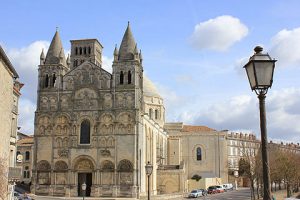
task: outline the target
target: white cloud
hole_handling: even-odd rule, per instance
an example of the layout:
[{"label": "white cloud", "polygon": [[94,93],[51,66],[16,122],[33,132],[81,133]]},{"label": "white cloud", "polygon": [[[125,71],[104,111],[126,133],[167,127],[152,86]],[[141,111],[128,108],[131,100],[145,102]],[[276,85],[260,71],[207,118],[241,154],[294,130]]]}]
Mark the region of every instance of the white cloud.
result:
[{"label": "white cloud", "polygon": [[21,132],[26,134],[30,134],[30,135],[34,133],[34,112],[36,109],[36,105],[30,100],[26,98],[21,98],[19,102],[19,116],[18,123],[21,128]]},{"label": "white cloud", "polygon": [[111,73],[112,73],[112,66],[113,58],[110,58],[106,56],[103,56],[102,59],[102,65],[103,69]]},{"label": "white cloud", "polygon": [[21,98],[25,98],[29,99],[33,102],[35,103],[36,102],[38,71],[38,67],[40,59],[40,55],[43,48],[45,53],[46,53],[49,46],[49,42],[47,41],[36,41],[25,47],[21,48],[17,48],[9,49],[8,51],[8,55],[10,59],[17,71],[20,77],[20,81],[25,84],[21,91],[22,95]]},{"label": "white cloud", "polygon": [[198,49],[207,49],[219,51],[223,51],[227,49],[235,43],[239,41],[243,38],[248,34],[248,30],[247,26],[241,23],[239,19],[228,15],[223,15],[198,24],[196,25],[190,41],[193,46]]},{"label": "white cloud", "polygon": [[270,55],[278,60],[280,66],[288,66],[294,64],[298,64],[296,65],[300,66],[300,47],[299,49],[300,43],[300,27],[290,30],[284,29],[277,33],[271,40],[272,46],[270,50]]},{"label": "white cloud", "polygon": [[[241,130],[248,132],[253,132],[260,138],[259,110],[258,99],[255,94],[234,96],[229,99],[220,99],[214,103],[208,104],[203,104],[203,99],[195,97],[193,98],[179,96],[176,92],[168,88],[164,88],[161,92],[165,100],[166,108],[166,113],[169,121],[180,121],[186,124],[203,125],[219,130],[223,130],[225,129],[234,131]],[[278,140],[294,142],[300,142],[300,88],[288,88],[280,90],[272,90],[268,93],[266,101],[268,138],[274,140]]]}]

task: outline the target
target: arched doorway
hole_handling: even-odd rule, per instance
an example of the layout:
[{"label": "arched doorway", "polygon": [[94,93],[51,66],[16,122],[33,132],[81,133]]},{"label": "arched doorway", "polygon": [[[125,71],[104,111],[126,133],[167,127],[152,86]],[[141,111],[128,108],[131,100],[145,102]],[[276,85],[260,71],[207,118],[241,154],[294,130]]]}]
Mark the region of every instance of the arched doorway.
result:
[{"label": "arched doorway", "polygon": [[[81,158],[76,162],[75,169],[77,172],[77,184],[78,196],[91,196],[91,190],[93,179],[92,181],[93,177],[92,173],[94,169],[94,165],[93,165],[92,161],[86,158]],[[86,188],[85,193],[82,189],[82,184],[84,183],[86,184]]]}]

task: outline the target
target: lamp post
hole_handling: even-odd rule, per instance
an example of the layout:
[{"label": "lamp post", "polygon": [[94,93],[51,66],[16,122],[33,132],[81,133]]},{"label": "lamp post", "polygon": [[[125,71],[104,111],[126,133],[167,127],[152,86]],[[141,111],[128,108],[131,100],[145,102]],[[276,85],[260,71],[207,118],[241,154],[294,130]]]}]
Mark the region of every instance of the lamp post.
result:
[{"label": "lamp post", "polygon": [[82,184],[83,198],[83,200],[84,200],[86,188],[87,186],[85,182]]},{"label": "lamp post", "polygon": [[268,156],[267,151],[268,151],[267,146],[268,145],[267,140],[266,116],[265,105],[265,100],[268,89],[272,86],[273,80],[273,76],[275,65],[276,60],[272,59],[267,53],[263,53],[263,48],[259,46],[254,48],[255,54],[251,57],[248,62],[244,67],[246,70],[251,89],[258,95],[260,112],[260,117],[261,139],[262,158],[263,170],[263,175],[264,195],[263,200],[271,200],[270,179]]},{"label": "lamp post", "polygon": [[152,173],[153,169],[153,167],[150,163],[149,160],[145,167],[146,171],[146,173],[148,181],[148,200],[150,200],[150,177]]}]

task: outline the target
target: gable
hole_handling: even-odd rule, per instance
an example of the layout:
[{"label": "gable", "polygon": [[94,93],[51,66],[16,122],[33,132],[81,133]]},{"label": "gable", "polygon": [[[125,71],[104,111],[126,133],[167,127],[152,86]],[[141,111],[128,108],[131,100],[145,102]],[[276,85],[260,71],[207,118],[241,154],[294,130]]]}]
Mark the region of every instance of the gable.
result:
[{"label": "gable", "polygon": [[87,87],[91,86],[100,89],[109,89],[111,86],[111,79],[112,75],[103,69],[96,65],[88,61],[86,61],[70,71],[66,74],[64,75],[63,80],[63,89],[66,90],[73,90],[78,88]]}]

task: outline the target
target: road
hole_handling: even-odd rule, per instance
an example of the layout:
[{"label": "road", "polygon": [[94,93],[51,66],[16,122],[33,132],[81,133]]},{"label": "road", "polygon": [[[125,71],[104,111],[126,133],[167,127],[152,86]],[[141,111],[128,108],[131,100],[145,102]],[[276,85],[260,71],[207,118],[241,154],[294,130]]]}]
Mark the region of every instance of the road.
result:
[{"label": "road", "polygon": [[[218,194],[209,195],[204,197],[194,198],[196,200],[249,200],[251,199],[250,194],[250,189],[240,188],[242,189],[231,191],[230,191]],[[63,197],[49,197],[35,196],[34,200],[52,200],[67,199],[78,200],[82,200],[82,198],[80,197],[67,198]],[[91,197],[87,198],[84,199],[88,200],[92,200],[99,199],[105,200],[103,199],[116,199],[114,198],[96,198]],[[187,200],[190,198],[184,197],[183,198],[179,198],[173,199],[171,200]]]},{"label": "road", "polygon": [[[203,197],[195,198],[198,200],[250,200],[251,198],[250,189],[246,189],[245,188],[241,189],[232,191],[225,192],[223,193],[210,195]],[[182,198],[186,200],[190,198],[185,197],[187,198]]]}]

